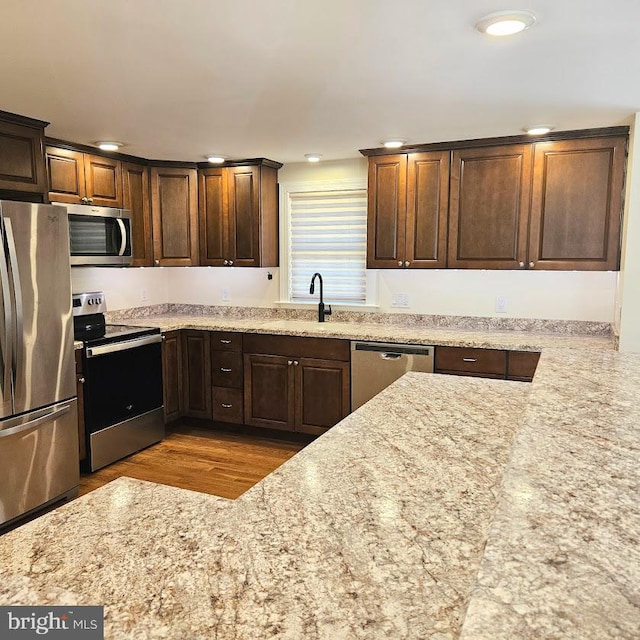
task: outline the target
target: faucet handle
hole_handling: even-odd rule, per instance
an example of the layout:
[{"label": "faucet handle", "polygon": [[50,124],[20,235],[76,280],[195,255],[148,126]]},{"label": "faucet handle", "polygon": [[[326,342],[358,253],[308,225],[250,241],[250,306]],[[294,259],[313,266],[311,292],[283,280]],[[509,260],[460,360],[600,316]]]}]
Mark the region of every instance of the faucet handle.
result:
[{"label": "faucet handle", "polygon": [[330,304],[325,306],[324,313],[325,316],[332,315],[332,311],[331,306]]}]

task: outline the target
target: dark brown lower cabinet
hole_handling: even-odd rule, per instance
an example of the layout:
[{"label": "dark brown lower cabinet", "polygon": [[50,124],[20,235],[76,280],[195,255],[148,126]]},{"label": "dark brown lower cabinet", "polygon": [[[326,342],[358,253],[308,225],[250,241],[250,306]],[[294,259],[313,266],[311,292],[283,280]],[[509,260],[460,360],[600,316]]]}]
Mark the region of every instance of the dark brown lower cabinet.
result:
[{"label": "dark brown lower cabinet", "polygon": [[167,331],[163,335],[162,356],[163,374],[164,414],[165,424],[177,419],[183,415],[183,396],[182,371],[183,365],[182,360],[181,331]]},{"label": "dark brown lower cabinet", "polygon": [[246,425],[289,431],[294,431],[317,435],[323,433],[350,413],[350,385],[349,342],[335,339],[265,336],[249,334],[244,337],[244,417]]},{"label": "dark brown lower cabinet", "polygon": [[243,375],[242,334],[229,332],[214,331],[210,333],[211,353],[212,417],[215,421],[237,424],[244,424],[243,389]]},{"label": "dark brown lower cabinet", "polygon": [[183,330],[182,335],[183,382],[184,416],[207,419],[212,419],[211,402],[211,375],[210,352],[210,335],[208,331],[198,330]]},{"label": "dark brown lower cabinet", "polygon": [[533,378],[540,354],[536,352],[510,351],[493,349],[438,346],[435,352],[435,373],[515,380],[530,382]]}]

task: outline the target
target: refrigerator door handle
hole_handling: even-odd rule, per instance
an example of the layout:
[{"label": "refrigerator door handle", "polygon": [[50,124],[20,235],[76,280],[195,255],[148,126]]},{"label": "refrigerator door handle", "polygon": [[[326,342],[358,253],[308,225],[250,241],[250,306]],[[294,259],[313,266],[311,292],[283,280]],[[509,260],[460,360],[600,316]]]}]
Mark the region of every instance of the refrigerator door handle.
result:
[{"label": "refrigerator door handle", "polygon": [[2,396],[5,400],[8,393],[10,395],[10,387],[11,363],[13,357],[11,335],[12,337],[13,314],[13,309],[10,297],[10,293],[7,261],[7,257],[4,245],[4,232],[0,225],[0,241],[1,245],[0,256],[0,285],[3,297],[4,325],[4,332],[0,334],[0,349],[2,356],[2,365],[3,369],[0,381],[2,388]]},{"label": "refrigerator door handle", "polygon": [[16,327],[13,359],[14,361],[14,379],[17,379],[19,370],[22,371],[23,347],[23,333],[24,329],[23,322],[22,291],[19,272],[15,241],[11,221],[9,218],[5,218],[5,226],[6,234],[14,293],[14,299],[16,319]]},{"label": "refrigerator door handle", "polygon": [[121,237],[121,241],[120,248],[118,254],[119,256],[123,256],[125,252],[126,246],[126,229],[124,223],[121,218],[116,218],[116,221],[119,227]]},{"label": "refrigerator door handle", "polygon": [[20,433],[37,428],[39,426],[44,423],[49,422],[69,412],[70,408],[70,405],[64,405],[64,406],[57,408],[50,412],[36,418],[26,423],[4,429],[0,429],[0,438],[8,437]]}]

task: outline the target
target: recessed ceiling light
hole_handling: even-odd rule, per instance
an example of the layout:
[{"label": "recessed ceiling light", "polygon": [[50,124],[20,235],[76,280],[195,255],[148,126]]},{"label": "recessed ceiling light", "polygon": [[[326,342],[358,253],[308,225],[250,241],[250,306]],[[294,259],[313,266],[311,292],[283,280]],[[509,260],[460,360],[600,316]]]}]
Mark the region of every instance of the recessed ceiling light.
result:
[{"label": "recessed ceiling light", "polygon": [[111,141],[98,141],[94,143],[103,151],[116,151],[123,146],[123,143]]},{"label": "recessed ceiling light", "polygon": [[402,147],[406,142],[406,140],[398,138],[394,139],[392,139],[384,141],[382,141],[382,143],[385,148],[389,148],[393,149]]},{"label": "recessed ceiling light", "polygon": [[309,153],[305,154],[305,159],[306,157],[307,161],[315,163],[319,162],[322,156],[321,154],[315,153]]},{"label": "recessed ceiling light", "polygon": [[225,158],[223,156],[213,155],[208,155],[210,156],[206,156],[206,158],[209,163],[216,164],[221,164],[225,162]]},{"label": "recessed ceiling light", "polygon": [[532,13],[525,11],[513,10],[515,11],[504,11],[492,13],[488,15],[476,23],[476,29],[481,32],[494,36],[508,36],[522,31],[529,28],[535,23],[536,19]]},{"label": "recessed ceiling light", "polygon": [[523,129],[527,134],[532,135],[542,135],[550,132],[554,127],[550,125],[536,125],[531,127],[527,127]]}]

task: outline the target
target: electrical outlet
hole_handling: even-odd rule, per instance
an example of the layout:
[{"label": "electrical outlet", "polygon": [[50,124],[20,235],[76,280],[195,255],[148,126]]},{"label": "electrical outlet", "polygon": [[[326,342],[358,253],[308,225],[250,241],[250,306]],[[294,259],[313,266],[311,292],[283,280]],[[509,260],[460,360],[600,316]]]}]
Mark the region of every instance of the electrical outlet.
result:
[{"label": "electrical outlet", "polygon": [[391,306],[396,307],[409,308],[409,297],[407,293],[393,293],[391,297]]},{"label": "electrical outlet", "polygon": [[221,300],[224,302],[228,302],[229,300],[229,290],[227,287],[223,287],[222,292]]},{"label": "electrical outlet", "polygon": [[141,288],[141,301],[144,302],[148,301],[148,291],[145,287]]},{"label": "electrical outlet", "polygon": [[495,305],[495,309],[496,313],[507,313],[507,297],[501,295],[496,297]]}]

